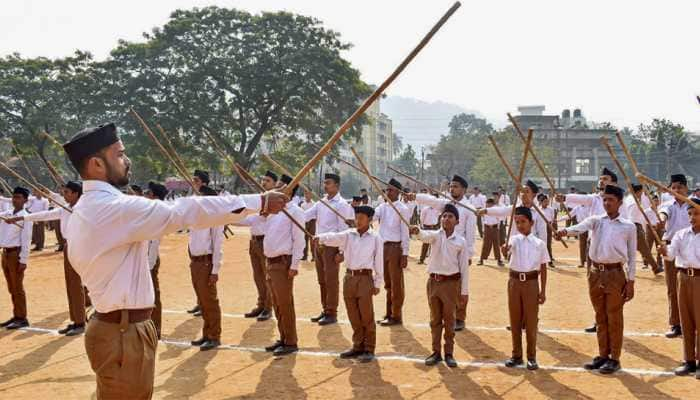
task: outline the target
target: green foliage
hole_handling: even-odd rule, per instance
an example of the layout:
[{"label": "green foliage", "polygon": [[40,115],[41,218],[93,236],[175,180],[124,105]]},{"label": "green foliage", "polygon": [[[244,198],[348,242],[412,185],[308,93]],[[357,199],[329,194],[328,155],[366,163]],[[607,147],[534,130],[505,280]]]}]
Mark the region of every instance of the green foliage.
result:
[{"label": "green foliage", "polygon": [[420,168],[419,161],[417,157],[416,153],[411,145],[407,145],[403,150],[399,156],[391,163],[394,167],[403,172],[409,175],[414,176],[418,176],[418,172]]}]

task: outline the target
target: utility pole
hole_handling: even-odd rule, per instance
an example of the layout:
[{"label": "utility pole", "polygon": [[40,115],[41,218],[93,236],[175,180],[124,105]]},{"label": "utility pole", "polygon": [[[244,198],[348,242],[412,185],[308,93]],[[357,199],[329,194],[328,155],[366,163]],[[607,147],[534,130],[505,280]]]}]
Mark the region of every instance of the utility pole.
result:
[{"label": "utility pole", "polygon": [[425,154],[425,150],[424,146],[421,146],[421,154],[420,173],[420,181],[424,181],[424,168]]}]

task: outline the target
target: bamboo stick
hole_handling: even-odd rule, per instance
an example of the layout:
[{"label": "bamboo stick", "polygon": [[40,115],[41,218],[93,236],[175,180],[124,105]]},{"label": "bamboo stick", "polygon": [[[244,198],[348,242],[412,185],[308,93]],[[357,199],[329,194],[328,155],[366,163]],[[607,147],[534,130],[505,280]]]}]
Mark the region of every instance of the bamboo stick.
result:
[{"label": "bamboo stick", "polygon": [[524,154],[521,161],[517,178],[515,182],[516,186],[513,197],[513,203],[509,223],[508,229],[506,237],[506,241],[508,241],[511,235],[514,219],[515,211],[517,207],[517,202],[521,189],[523,176],[525,171],[526,164],[533,133],[532,129],[530,129],[525,144]]},{"label": "bamboo stick", "polygon": [[640,173],[636,174],[636,176],[639,180],[647,182],[647,183],[656,187],[660,190],[668,193],[672,195],[677,199],[682,201],[700,211],[700,206],[689,198],[685,196],[675,192],[669,189],[660,183],[655,180]]},{"label": "bamboo stick", "polygon": [[[638,166],[636,162],[632,156],[623,139],[619,131],[616,131],[616,137],[619,143],[635,174],[635,176],[640,173]],[[643,184],[643,189],[644,193],[649,199],[651,202],[652,198],[646,186]],[[660,215],[655,207],[652,207],[652,209],[655,214],[656,218],[660,221]]]},{"label": "bamboo stick", "polygon": [[168,135],[165,131],[160,124],[156,124],[156,126],[160,131],[162,135],[165,139],[169,150],[173,156],[175,160],[179,163],[179,166],[182,170],[187,171],[186,165],[175,149]]},{"label": "bamboo stick", "polygon": [[0,161],[0,166],[4,168],[14,176],[21,181],[32,188],[32,189],[48,199],[51,202],[59,206],[67,211],[72,213],[71,209],[56,201],[52,199],[50,195],[50,191],[45,191],[34,184],[30,182],[15,171],[4,163]]},{"label": "bamboo stick", "polygon": [[[334,158],[338,161],[354,169],[364,175],[364,171],[360,168],[353,164],[345,160],[341,157],[337,155],[330,151],[325,155],[329,155]],[[373,175],[372,174],[372,178],[381,183],[389,187],[389,183]],[[312,143],[308,143],[312,146],[320,150],[322,148]]]}]

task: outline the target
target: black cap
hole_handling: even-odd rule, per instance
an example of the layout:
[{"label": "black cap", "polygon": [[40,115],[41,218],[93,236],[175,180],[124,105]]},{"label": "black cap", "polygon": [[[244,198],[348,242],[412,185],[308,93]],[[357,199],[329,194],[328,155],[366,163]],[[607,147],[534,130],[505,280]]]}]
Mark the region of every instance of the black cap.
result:
[{"label": "black cap", "polygon": [[458,175],[455,174],[452,178],[451,182],[457,182],[463,186],[464,188],[468,188],[468,184],[467,180]]},{"label": "black cap", "polygon": [[13,194],[20,194],[27,198],[29,197],[30,193],[29,189],[23,187],[17,186],[19,187],[15,187],[13,191]]},{"label": "black cap", "polygon": [[362,196],[354,196],[353,195],[352,200],[356,202],[360,202],[364,199],[363,198]]},{"label": "black cap", "polygon": [[634,192],[638,192],[642,190],[643,186],[640,184],[632,184],[632,188]]},{"label": "black cap", "polygon": [[209,174],[207,171],[200,170],[196,169],[194,172],[194,176],[198,177],[204,184],[208,185],[210,181]]},{"label": "black cap", "polygon": [[403,186],[402,185],[399,181],[394,178],[391,178],[388,183],[389,183],[390,186],[392,186],[400,191],[403,190]]},{"label": "black cap", "polygon": [[601,173],[601,175],[606,176],[610,176],[612,181],[614,182],[618,182],[618,178],[617,175],[606,167],[604,167]]},{"label": "black cap", "polygon": [[458,222],[459,220],[459,213],[456,207],[452,204],[448,203],[449,204],[445,204],[443,210],[443,214],[447,212],[453,214],[457,220]]},{"label": "black cap", "polygon": [[539,189],[538,185],[531,180],[529,180],[526,182],[526,186],[528,186],[536,195],[539,191]]},{"label": "black cap", "polygon": [[699,205],[700,205],[700,199],[694,198],[693,198],[690,200]]},{"label": "black cap", "polygon": [[116,128],[113,122],[96,127],[87,128],[79,132],[72,137],[69,142],[65,143],[63,147],[71,162],[76,169],[80,169],[84,160],[105,148],[120,140],[116,132]]},{"label": "black cap", "polygon": [[143,193],[143,189],[139,185],[135,184],[131,184],[133,185],[130,185],[130,189],[135,192],[139,194],[141,194]]},{"label": "black cap", "polygon": [[357,215],[359,213],[367,215],[370,219],[374,216],[375,210],[371,207],[366,205],[362,205],[360,206],[354,207],[354,210]]},{"label": "black cap", "polygon": [[65,187],[70,190],[81,195],[82,195],[82,182],[80,181],[76,181],[72,180],[67,182],[66,181]]},{"label": "black cap", "polygon": [[336,174],[332,173],[327,173],[323,176],[325,180],[329,179],[333,180],[336,184],[339,184],[340,182],[340,176]]},{"label": "black cap", "polygon": [[159,183],[153,181],[149,181],[148,186],[149,190],[153,193],[154,196],[161,200],[164,200],[168,192],[167,188],[163,185]]},{"label": "black cap", "polygon": [[687,186],[687,179],[685,175],[681,174],[673,174],[675,175],[671,175],[671,183],[679,183],[685,186]]},{"label": "black cap", "polygon": [[542,193],[539,193],[537,196],[538,201],[542,202],[543,201],[548,198],[546,194]]},{"label": "black cap", "polygon": [[278,180],[278,175],[273,172],[269,170],[267,170],[264,176],[266,176],[270,178],[274,181],[277,182]]},{"label": "black cap", "polygon": [[606,194],[610,194],[615,196],[619,199],[622,199],[624,195],[624,190],[621,188],[617,186],[611,185],[607,185],[605,188],[604,193]]},{"label": "black cap", "polygon": [[520,206],[521,207],[516,207],[515,214],[516,215],[521,215],[526,217],[529,221],[533,221],[532,211],[528,207]]},{"label": "black cap", "polygon": [[217,196],[218,194],[216,190],[208,186],[202,186],[199,190],[200,194],[204,196]]},{"label": "black cap", "polygon": [[280,181],[286,185],[291,183],[293,179],[289,176],[285,174],[283,174],[280,179]]}]

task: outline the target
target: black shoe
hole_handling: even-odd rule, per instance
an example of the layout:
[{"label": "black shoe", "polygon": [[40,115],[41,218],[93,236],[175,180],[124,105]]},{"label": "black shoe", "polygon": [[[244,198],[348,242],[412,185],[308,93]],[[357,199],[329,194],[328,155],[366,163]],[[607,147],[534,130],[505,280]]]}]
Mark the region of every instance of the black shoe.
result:
[{"label": "black shoe", "polygon": [[521,358],[517,358],[513,357],[505,361],[505,366],[509,368],[514,368],[523,364],[523,359]]},{"label": "black shoe", "polygon": [[454,358],[452,354],[446,354],[445,357],[445,362],[448,367],[452,368],[456,368],[458,365],[457,361]]},{"label": "black shoe", "polygon": [[457,332],[461,331],[465,329],[465,321],[461,320],[456,320],[455,323],[454,330]]},{"label": "black shoe", "polygon": [[342,359],[349,359],[356,358],[365,353],[362,351],[352,349],[347,351],[340,353],[339,357]]},{"label": "black shoe", "polygon": [[484,264],[483,260],[479,260],[476,264],[478,266],[483,266]]},{"label": "black shoe", "polygon": [[679,325],[675,325],[670,328],[670,330],[664,335],[668,338],[674,338],[682,336],[682,331],[680,326]]},{"label": "black shoe", "polygon": [[664,268],[665,267],[661,266],[660,267],[653,271],[653,272],[655,276],[660,274],[664,272]]},{"label": "black shoe", "polygon": [[73,325],[72,329],[71,329],[64,334],[69,337],[79,335],[85,332],[85,326],[84,324],[82,325]]},{"label": "black shoe", "polygon": [[202,313],[201,309],[199,310],[198,310],[192,314],[195,317],[202,317]]},{"label": "black shoe", "polygon": [[550,268],[556,268],[554,263],[552,262],[551,262],[548,264]]},{"label": "black shoe", "polygon": [[74,326],[74,324],[70,323],[72,324],[69,324],[64,328],[57,331],[58,333],[63,335],[70,331]]},{"label": "black shoe", "polygon": [[390,326],[394,326],[403,324],[402,323],[402,321],[398,319],[395,319],[390,317],[380,322],[380,325],[385,327]]},{"label": "black shoe", "polygon": [[674,369],[674,374],[678,376],[686,376],[697,372],[696,362],[694,361],[687,361],[682,363],[680,367]]},{"label": "black shoe", "polygon": [[323,312],[316,317],[312,317],[311,320],[310,318],[311,322],[318,322],[325,317],[325,313]]},{"label": "black shoe", "polygon": [[367,363],[373,361],[375,358],[374,354],[370,352],[363,352],[362,354],[357,357],[358,361],[362,363]]},{"label": "black shoe", "polygon": [[609,359],[604,365],[600,367],[599,372],[602,374],[611,374],[619,370],[620,370],[621,366],[618,360]]},{"label": "black shoe", "polygon": [[322,326],[329,325],[337,323],[337,318],[334,316],[329,316],[327,315],[318,321],[318,325]]},{"label": "black shoe", "polygon": [[420,260],[416,263],[419,265],[424,265],[424,261],[422,260]]},{"label": "black shoe", "polygon": [[607,358],[597,356],[590,363],[584,364],[584,369],[589,370],[595,370],[599,369],[608,362]]},{"label": "black shoe", "polygon": [[443,360],[440,353],[432,353],[427,359],[426,357],[425,364],[427,366],[433,366],[443,361]]},{"label": "black shoe", "polygon": [[13,322],[5,327],[7,328],[5,329],[12,330],[19,329],[21,328],[28,327],[29,323],[27,319],[23,319],[17,319]]},{"label": "black shoe", "polygon": [[256,317],[257,321],[261,321],[259,322],[265,321],[270,319],[272,315],[270,310],[264,310]]},{"label": "black shoe", "polygon": [[203,343],[200,347],[200,351],[206,351],[214,349],[220,346],[221,344],[222,343],[218,340],[207,340],[207,341]]},{"label": "black shoe", "polygon": [[276,342],[269,346],[266,346],[265,349],[266,352],[273,352],[279,347],[283,346],[284,344],[281,340],[277,340]]},{"label": "black shoe", "polygon": [[191,341],[191,345],[194,346],[201,346],[209,340],[205,337],[203,337],[197,340]]},{"label": "black shoe", "polygon": [[192,308],[188,310],[187,309],[187,313],[193,314],[201,310],[201,307],[197,304]]},{"label": "black shoe", "polygon": [[1,323],[0,326],[1,327],[6,327],[14,322],[16,320],[14,317],[6,321]]},{"label": "black shoe", "polygon": [[504,267],[505,265],[502,261],[498,261],[497,264],[499,267]]},{"label": "black shoe", "polygon": [[539,369],[539,366],[536,360],[532,359],[534,360],[528,360],[527,363],[526,368],[529,370],[533,371]]},{"label": "black shoe", "polygon": [[589,333],[593,333],[597,332],[597,325],[595,324],[591,326],[584,329],[584,332]]},{"label": "black shoe", "polygon": [[296,345],[292,346],[286,345],[282,345],[277,348],[273,351],[273,355],[278,356],[286,355],[289,354],[294,353],[298,351],[298,347]]},{"label": "black shoe", "polygon": [[244,317],[247,318],[255,318],[265,311],[264,308],[260,307],[257,307],[255,308],[249,312],[244,314]]}]

